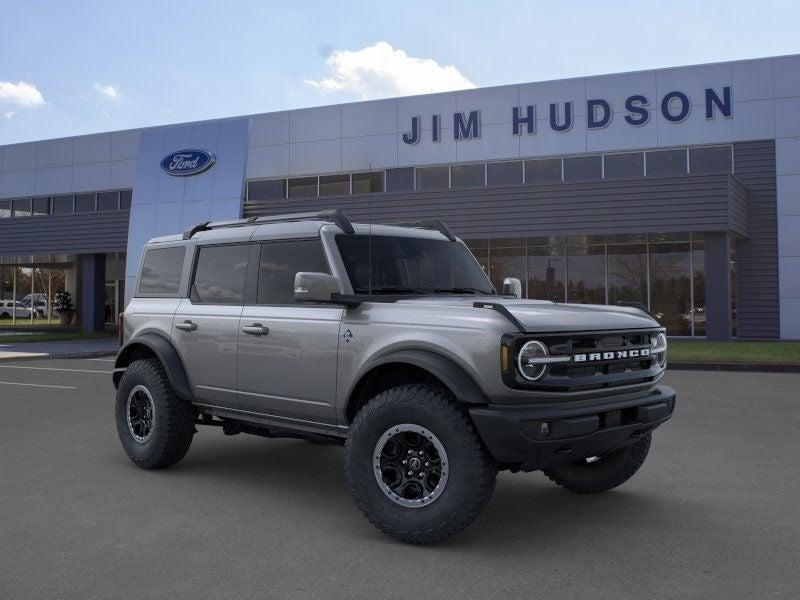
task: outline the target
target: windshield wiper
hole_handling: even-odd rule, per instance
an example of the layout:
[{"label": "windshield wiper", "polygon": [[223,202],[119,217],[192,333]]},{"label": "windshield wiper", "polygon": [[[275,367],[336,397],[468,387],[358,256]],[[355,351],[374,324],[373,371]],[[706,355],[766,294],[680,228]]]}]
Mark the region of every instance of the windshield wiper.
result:
[{"label": "windshield wiper", "polygon": [[357,293],[362,294],[423,294],[427,293],[426,291],[407,286],[373,286],[371,289],[367,288],[358,288]]},{"label": "windshield wiper", "polygon": [[478,294],[493,295],[493,292],[488,292],[484,290],[476,288],[468,287],[455,287],[451,288],[435,288],[433,291],[437,293],[442,293],[446,292],[458,294]]}]

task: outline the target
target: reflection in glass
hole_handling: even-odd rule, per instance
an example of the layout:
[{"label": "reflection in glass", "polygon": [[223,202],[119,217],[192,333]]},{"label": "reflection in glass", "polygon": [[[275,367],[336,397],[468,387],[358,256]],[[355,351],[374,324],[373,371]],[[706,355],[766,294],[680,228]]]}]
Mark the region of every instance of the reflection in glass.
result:
[{"label": "reflection in glass", "polygon": [[650,308],[662,325],[666,327],[668,335],[677,336],[687,336],[691,334],[690,260],[688,243],[659,243],[650,245]]},{"label": "reflection in glass", "polygon": [[521,184],[523,181],[523,169],[521,160],[511,162],[491,162],[487,164],[487,185],[498,185]]},{"label": "reflection in glass", "polygon": [[384,187],[383,182],[383,171],[372,171],[374,172],[352,173],[352,194],[375,193],[383,192]]},{"label": "reflection in glass", "polygon": [[338,174],[334,175],[320,176],[319,181],[319,195],[322,196],[345,195],[350,193],[350,174]]},{"label": "reflection in glass", "polygon": [[693,297],[694,307],[693,311],[694,327],[694,336],[706,336],[706,312],[705,289],[705,256],[704,241],[695,234],[693,237],[692,247],[693,285]]},{"label": "reflection in glass", "polygon": [[[518,278],[523,284],[523,296],[525,296],[526,262],[525,243],[524,239],[517,239],[490,240],[491,245],[490,260],[490,279],[496,290],[501,293],[503,280],[509,277]],[[496,243],[500,246],[495,248]]]},{"label": "reflection in glass", "polygon": [[608,245],[608,303],[612,305],[616,304],[620,301],[628,301],[639,302],[647,307],[647,244]]},{"label": "reflection in glass", "polygon": [[455,165],[451,167],[452,188],[475,187],[480,187],[485,185],[485,163],[475,163],[477,164],[459,165]]},{"label": "reflection in glass", "polygon": [[301,178],[288,179],[288,197],[291,198],[312,197],[317,196],[317,177],[301,177]]},{"label": "reflection in glass", "polygon": [[449,167],[445,166],[438,166],[436,167],[418,167],[416,170],[416,189],[424,191],[440,190],[449,188]]},{"label": "reflection in glass", "polygon": [[565,302],[565,263],[563,238],[552,238],[552,242],[546,238],[528,239],[528,279],[527,298],[550,300],[556,302]]},{"label": "reflection in glass", "polygon": [[606,262],[605,245],[569,245],[567,249],[568,302],[581,303],[605,304],[605,297]]}]

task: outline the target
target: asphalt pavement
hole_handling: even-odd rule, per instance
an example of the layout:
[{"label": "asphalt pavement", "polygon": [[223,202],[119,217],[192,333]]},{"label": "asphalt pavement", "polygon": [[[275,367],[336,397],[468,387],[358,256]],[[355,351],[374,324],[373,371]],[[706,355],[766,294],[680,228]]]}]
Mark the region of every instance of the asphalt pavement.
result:
[{"label": "asphalt pavement", "polygon": [[641,471],[624,486],[603,495],[584,497],[560,489],[540,474],[501,474],[492,501],[479,521],[447,543],[427,548],[398,544],[377,531],[360,514],[345,489],[341,448],[243,435],[226,438],[218,428],[201,428],[185,460],[161,471],[141,471],[130,462],[118,443],[113,416],[112,358],[0,362],[0,598],[126,599],[275,598],[369,599],[446,598],[739,599],[798,598],[800,590],[800,374],[780,374],[672,371],[665,380],[679,391],[676,416],[655,433],[651,453]]}]

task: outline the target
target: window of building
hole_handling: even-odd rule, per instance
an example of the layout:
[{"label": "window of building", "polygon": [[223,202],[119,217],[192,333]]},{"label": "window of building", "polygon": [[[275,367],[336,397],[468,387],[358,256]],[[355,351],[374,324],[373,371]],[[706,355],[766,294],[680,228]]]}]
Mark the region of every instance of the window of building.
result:
[{"label": "window of building", "polygon": [[68,214],[74,212],[73,209],[74,201],[73,196],[69,195],[62,195],[52,197],[52,214]]},{"label": "window of building", "polygon": [[489,254],[490,264],[490,280],[498,292],[502,292],[502,286],[504,278],[518,278],[522,283],[524,297],[526,293],[526,254],[524,238],[503,238],[490,240],[491,250]]},{"label": "window of building", "polygon": [[643,243],[636,244],[608,244],[608,304],[613,305],[621,301],[639,302],[646,307],[648,302],[647,291],[647,244]]},{"label": "window of building", "polygon": [[389,192],[397,192],[410,191],[414,190],[414,181],[415,169],[411,166],[406,168],[389,169],[386,173],[387,178],[386,185],[386,190]]},{"label": "window of building", "polygon": [[416,189],[419,191],[431,191],[449,189],[449,167],[445,166],[437,166],[435,167],[418,167],[416,170]]},{"label": "window of building", "polygon": [[115,211],[119,209],[119,196],[118,192],[104,192],[97,195],[97,207],[99,211]]},{"label": "window of building", "polygon": [[32,212],[34,216],[45,215],[50,214],[50,208],[49,197],[38,197],[32,199]]},{"label": "window of building", "polygon": [[602,179],[602,155],[590,155],[584,156],[568,157],[563,159],[564,177],[564,181],[573,181]]},{"label": "window of building", "polygon": [[96,199],[95,194],[79,194],[75,196],[75,212],[78,213],[87,212],[91,212],[97,210],[95,205]]},{"label": "window of building", "polygon": [[527,243],[527,275],[528,279],[527,298],[547,300],[558,302],[565,302],[565,253],[563,237],[554,237],[550,238],[528,238]]},{"label": "window of building", "polygon": [[678,242],[676,243],[651,243],[649,247],[650,299],[650,308],[671,336],[691,336],[691,292],[690,247],[688,242]]},{"label": "window of building", "polygon": [[10,200],[0,200],[0,218],[11,218],[11,212],[12,208]]},{"label": "window of building", "polygon": [[685,149],[674,150],[652,151],[646,153],[646,176],[667,176],[685,174],[687,173],[687,155]]},{"label": "window of building", "polygon": [[451,167],[451,182],[452,188],[481,187],[485,185],[485,173],[486,167],[485,163],[476,163],[478,164],[460,165],[455,165]]},{"label": "window of building", "polygon": [[295,277],[298,272],[315,272],[330,273],[319,238],[309,240],[296,240],[266,243],[261,246],[258,288],[258,304],[295,304],[294,291],[294,285]]},{"label": "window of building", "polygon": [[132,196],[132,190],[121,190],[120,193],[120,210],[130,210],[131,206]]},{"label": "window of building", "polygon": [[689,148],[689,157],[690,173],[732,172],[732,150],[731,146],[717,146],[713,147]]},{"label": "window of building", "polygon": [[506,162],[496,162],[487,164],[487,185],[504,185],[521,184],[523,181],[523,165],[522,161],[510,161]]},{"label": "window of building", "polygon": [[557,159],[551,159],[531,160],[525,161],[525,182],[530,184],[562,182],[562,169],[561,158]]},{"label": "window of building", "polygon": [[244,287],[250,250],[250,244],[233,244],[220,246],[200,247],[198,255],[197,264],[190,296],[193,302],[209,304],[243,304]]},{"label": "window of building", "polygon": [[30,197],[23,199],[13,199],[13,214],[15,218],[31,216],[32,212],[32,206]]},{"label": "window of building", "polygon": [[567,294],[568,302],[581,303],[604,304],[605,300],[606,260],[605,245],[585,243],[585,238],[569,238],[567,249],[567,269],[568,287]]},{"label": "window of building", "polygon": [[469,239],[464,242],[479,263],[484,273],[488,276],[489,272],[488,251],[488,239]]},{"label": "window of building", "polygon": [[250,181],[248,184],[248,201],[278,200],[286,198],[286,179],[275,179],[273,180],[268,180]]},{"label": "window of building", "polygon": [[692,312],[694,336],[706,336],[706,312],[705,289],[705,251],[704,240],[701,234],[696,233],[692,235],[692,275],[693,297],[693,307]]},{"label": "window of building", "polygon": [[324,196],[345,195],[350,194],[350,174],[339,174],[337,175],[332,175],[320,176],[319,181],[319,195]]},{"label": "window of building", "polygon": [[185,253],[185,247],[179,247],[150,249],[146,252],[143,262],[138,290],[141,295],[154,294],[178,294]]},{"label": "window of building", "polygon": [[608,154],[604,156],[604,178],[611,178],[640,177],[644,175],[644,159],[642,151],[633,153]]},{"label": "window of building", "polygon": [[384,189],[384,175],[383,171],[372,171],[374,172],[352,173],[352,194],[382,193]]},{"label": "window of building", "polygon": [[317,196],[317,177],[304,177],[300,178],[288,179],[288,198],[296,198],[313,197]]}]

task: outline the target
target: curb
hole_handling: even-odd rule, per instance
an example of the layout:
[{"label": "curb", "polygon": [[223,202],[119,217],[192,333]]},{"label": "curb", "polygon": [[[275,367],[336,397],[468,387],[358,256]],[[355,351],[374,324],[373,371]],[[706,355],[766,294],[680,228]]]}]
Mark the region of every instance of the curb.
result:
[{"label": "curb", "polygon": [[116,356],[117,351],[103,350],[98,351],[74,352],[53,353],[49,354],[44,353],[19,356],[3,358],[0,358],[0,363],[7,362],[13,362],[31,360],[64,359],[81,358],[94,358],[112,356]]},{"label": "curb", "polygon": [[668,361],[668,370],[713,371],[752,372],[785,373],[800,373],[800,364],[764,363],[740,363],[718,362],[682,362]]}]

